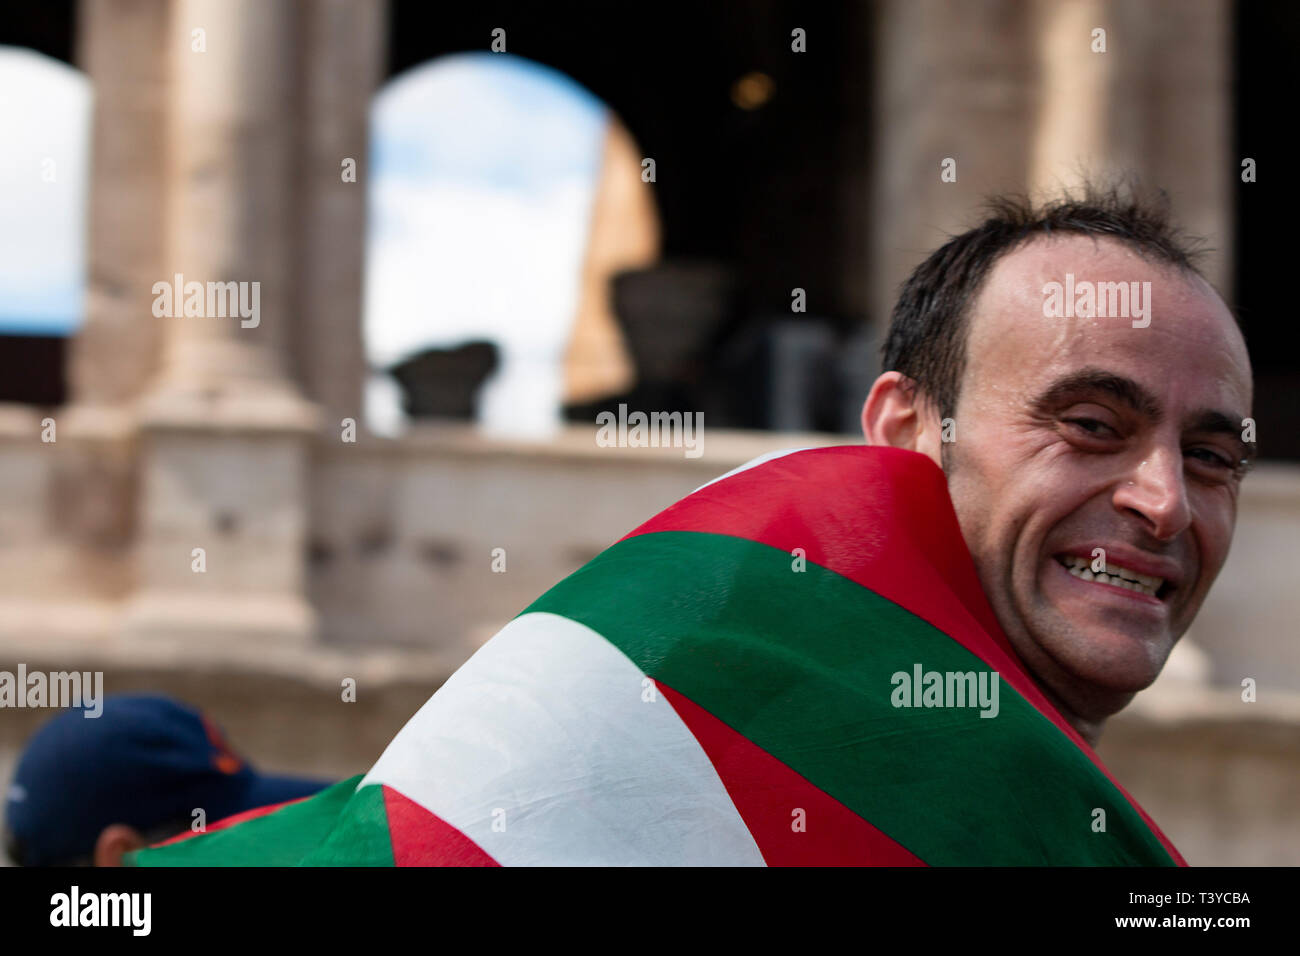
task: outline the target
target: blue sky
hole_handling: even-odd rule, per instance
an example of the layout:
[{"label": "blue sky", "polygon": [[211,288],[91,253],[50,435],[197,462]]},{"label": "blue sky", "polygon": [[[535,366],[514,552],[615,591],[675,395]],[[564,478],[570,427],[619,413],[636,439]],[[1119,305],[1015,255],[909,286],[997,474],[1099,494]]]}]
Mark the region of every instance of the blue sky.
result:
[{"label": "blue sky", "polygon": [[65,335],[81,324],[84,296],[87,169],[92,94],[89,80],[80,72],[60,62],[25,49],[0,46],[0,126],[6,139],[0,153],[0,333]]},{"label": "blue sky", "polygon": [[599,163],[598,141],[604,130],[604,106],[596,97],[562,73],[523,58],[503,54],[467,53],[441,58],[402,74],[383,89],[372,110],[372,176],[404,180],[414,184],[439,179],[526,193],[547,188],[559,178],[595,176]]}]

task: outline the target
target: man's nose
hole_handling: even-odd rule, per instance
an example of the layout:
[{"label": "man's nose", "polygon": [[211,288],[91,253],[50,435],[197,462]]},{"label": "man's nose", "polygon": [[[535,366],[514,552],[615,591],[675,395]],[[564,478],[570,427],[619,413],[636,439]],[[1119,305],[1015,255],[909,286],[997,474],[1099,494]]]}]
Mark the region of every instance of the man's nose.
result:
[{"label": "man's nose", "polygon": [[1187,491],[1182,448],[1170,447],[1150,449],[1122,478],[1113,496],[1114,505],[1121,510],[1135,513],[1143,518],[1150,533],[1159,540],[1169,540],[1187,528],[1192,520]]}]

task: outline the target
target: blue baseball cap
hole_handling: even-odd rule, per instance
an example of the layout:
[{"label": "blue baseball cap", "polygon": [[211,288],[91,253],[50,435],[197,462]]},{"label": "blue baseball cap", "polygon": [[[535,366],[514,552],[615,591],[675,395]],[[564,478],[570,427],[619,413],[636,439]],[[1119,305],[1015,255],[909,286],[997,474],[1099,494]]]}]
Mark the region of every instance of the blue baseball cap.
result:
[{"label": "blue baseball cap", "polygon": [[21,757],[5,797],[4,819],[23,866],[59,865],[90,856],[104,827],[123,823],[145,833],[174,822],[180,832],[196,808],[203,808],[208,824],[246,810],[308,796],[328,786],[329,782],[261,774],[230,749],[218,727],[200,713],[167,697],[155,695],[106,695],[101,716],[88,720],[81,707],[63,711],[33,735]]}]

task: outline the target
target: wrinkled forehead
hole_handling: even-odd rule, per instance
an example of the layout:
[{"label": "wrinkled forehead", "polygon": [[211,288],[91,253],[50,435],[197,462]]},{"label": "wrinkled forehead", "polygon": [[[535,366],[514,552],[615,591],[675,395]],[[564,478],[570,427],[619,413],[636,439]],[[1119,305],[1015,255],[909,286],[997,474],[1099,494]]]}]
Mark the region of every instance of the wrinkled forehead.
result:
[{"label": "wrinkled forehead", "polygon": [[1034,240],[1004,256],[992,269],[970,313],[962,394],[1000,390],[1009,397],[1081,367],[1102,367],[1133,379],[1154,393],[1164,395],[1168,406],[1217,404],[1249,410],[1252,398],[1252,376],[1244,339],[1226,305],[1208,283],[1198,276],[1141,256],[1118,241],[1081,236],[1062,236]]}]

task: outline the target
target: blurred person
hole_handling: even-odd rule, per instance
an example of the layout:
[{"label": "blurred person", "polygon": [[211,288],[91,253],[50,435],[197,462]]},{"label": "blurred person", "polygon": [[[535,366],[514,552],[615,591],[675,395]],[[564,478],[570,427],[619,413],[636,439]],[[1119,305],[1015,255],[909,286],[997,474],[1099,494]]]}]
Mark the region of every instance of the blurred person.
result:
[{"label": "blurred person", "polygon": [[18,762],[5,799],[5,849],[12,862],[22,866],[119,865],[125,853],[190,832],[198,808],[212,824],[245,811],[310,796],[329,784],[321,781],[262,774],[230,749],[219,729],[204,714],[168,697],[152,695],[111,695],[103,700],[103,714],[87,720],[81,709],[67,709],[40,728],[31,738]]},{"label": "blurred person", "polygon": [[[139,865],[647,865],[1186,865],[1177,850],[1092,751],[1106,720],[1155,679],[1222,566],[1234,531],[1238,490],[1253,453],[1241,432],[1252,406],[1252,376],[1244,341],[1226,304],[1200,275],[1161,205],[1111,189],[1038,207],[1016,200],[995,201],[987,220],[937,249],[904,283],[885,346],[885,368],[863,405],[866,444],[768,454],[709,483],[634,530],[525,609],[452,676],[398,734],[368,773],[250,822],[133,855]],[[1081,308],[1084,282],[1125,299],[1126,309]]]}]

